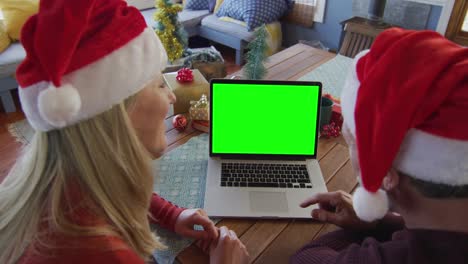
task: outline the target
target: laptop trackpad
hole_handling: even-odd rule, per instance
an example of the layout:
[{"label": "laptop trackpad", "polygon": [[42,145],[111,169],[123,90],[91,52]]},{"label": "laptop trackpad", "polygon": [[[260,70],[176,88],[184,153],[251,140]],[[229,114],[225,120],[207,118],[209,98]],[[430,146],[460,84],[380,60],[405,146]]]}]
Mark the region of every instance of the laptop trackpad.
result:
[{"label": "laptop trackpad", "polygon": [[250,206],[252,211],[259,212],[288,212],[288,204],[285,192],[249,192],[250,196]]}]

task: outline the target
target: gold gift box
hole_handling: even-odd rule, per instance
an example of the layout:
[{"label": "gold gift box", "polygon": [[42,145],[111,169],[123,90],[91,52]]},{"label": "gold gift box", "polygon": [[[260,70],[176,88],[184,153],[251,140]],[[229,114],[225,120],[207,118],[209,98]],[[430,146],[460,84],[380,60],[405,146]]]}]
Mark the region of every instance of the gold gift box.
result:
[{"label": "gold gift box", "polygon": [[191,101],[191,106],[189,110],[190,116],[192,120],[198,120],[209,121],[210,117],[209,116],[209,104],[207,96],[204,93],[198,101]]},{"label": "gold gift box", "polygon": [[167,73],[163,74],[163,77],[166,84],[174,93],[176,96],[176,103],[173,105],[174,109],[174,114],[187,113],[190,108],[190,101],[195,101],[199,100],[202,95],[205,94],[209,96],[209,84],[203,76],[198,70],[194,69],[193,74],[194,78],[192,82],[180,82],[176,80],[177,72]]}]

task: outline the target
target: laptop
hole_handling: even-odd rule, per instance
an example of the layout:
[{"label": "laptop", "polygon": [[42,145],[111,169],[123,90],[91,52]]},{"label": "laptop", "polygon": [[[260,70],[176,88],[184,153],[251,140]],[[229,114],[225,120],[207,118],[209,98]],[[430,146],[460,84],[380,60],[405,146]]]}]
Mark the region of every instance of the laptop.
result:
[{"label": "laptop", "polygon": [[316,193],[328,192],[317,160],[318,128],[319,124],[321,93],[321,82],[273,81],[265,81],[213,79],[210,84],[210,123],[209,154],[204,208],[209,216],[218,217],[293,218],[310,218],[311,208],[301,209],[299,203]]}]

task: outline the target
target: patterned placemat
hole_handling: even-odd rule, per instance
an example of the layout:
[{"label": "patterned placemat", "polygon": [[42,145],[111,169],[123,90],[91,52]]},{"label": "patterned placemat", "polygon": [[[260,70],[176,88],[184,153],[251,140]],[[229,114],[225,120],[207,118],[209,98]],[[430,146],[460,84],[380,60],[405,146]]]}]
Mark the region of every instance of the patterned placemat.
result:
[{"label": "patterned placemat", "polygon": [[350,70],[353,59],[338,54],[336,57],[321,65],[314,70],[301,77],[299,80],[302,81],[318,81],[322,82],[323,94],[330,94],[338,99],[341,95],[341,92],[343,88],[347,74]]},{"label": "patterned placemat", "polygon": [[[203,134],[191,139],[186,143],[164,155],[161,159],[153,163],[153,169],[158,178],[155,182],[154,190],[162,197],[182,207],[191,208],[203,208],[204,202],[208,155],[208,134]],[[157,226],[153,226],[163,243],[168,246],[168,250],[155,252],[154,257],[159,264],[173,263],[176,256],[179,253],[193,242],[192,240],[183,238],[171,232]],[[219,221],[214,218],[214,222]]]}]

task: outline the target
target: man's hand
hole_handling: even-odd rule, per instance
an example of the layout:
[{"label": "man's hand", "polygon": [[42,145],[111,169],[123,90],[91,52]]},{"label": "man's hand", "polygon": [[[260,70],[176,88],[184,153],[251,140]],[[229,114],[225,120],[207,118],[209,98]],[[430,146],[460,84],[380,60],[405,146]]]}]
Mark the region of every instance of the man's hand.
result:
[{"label": "man's hand", "polygon": [[220,228],[220,234],[217,243],[213,243],[210,248],[210,263],[217,264],[241,264],[248,263],[249,259],[249,255],[246,248],[243,244],[238,238],[234,231],[230,230],[224,226]]},{"label": "man's hand", "polygon": [[[207,215],[203,210],[199,209],[186,209],[179,215],[175,224],[175,232],[180,235],[198,240],[206,241],[208,244],[218,239],[218,231],[213,222],[209,219]],[[203,227],[203,230],[195,230],[193,225],[199,225]]]},{"label": "man's hand", "polygon": [[304,208],[305,208],[311,205],[318,204],[320,209],[312,209],[311,216],[315,219],[334,224],[344,228],[359,230],[375,228],[376,222],[369,223],[361,220],[357,217],[353,207],[351,195],[343,191],[335,191],[337,192],[321,193],[316,195],[306,200],[299,205]]}]

